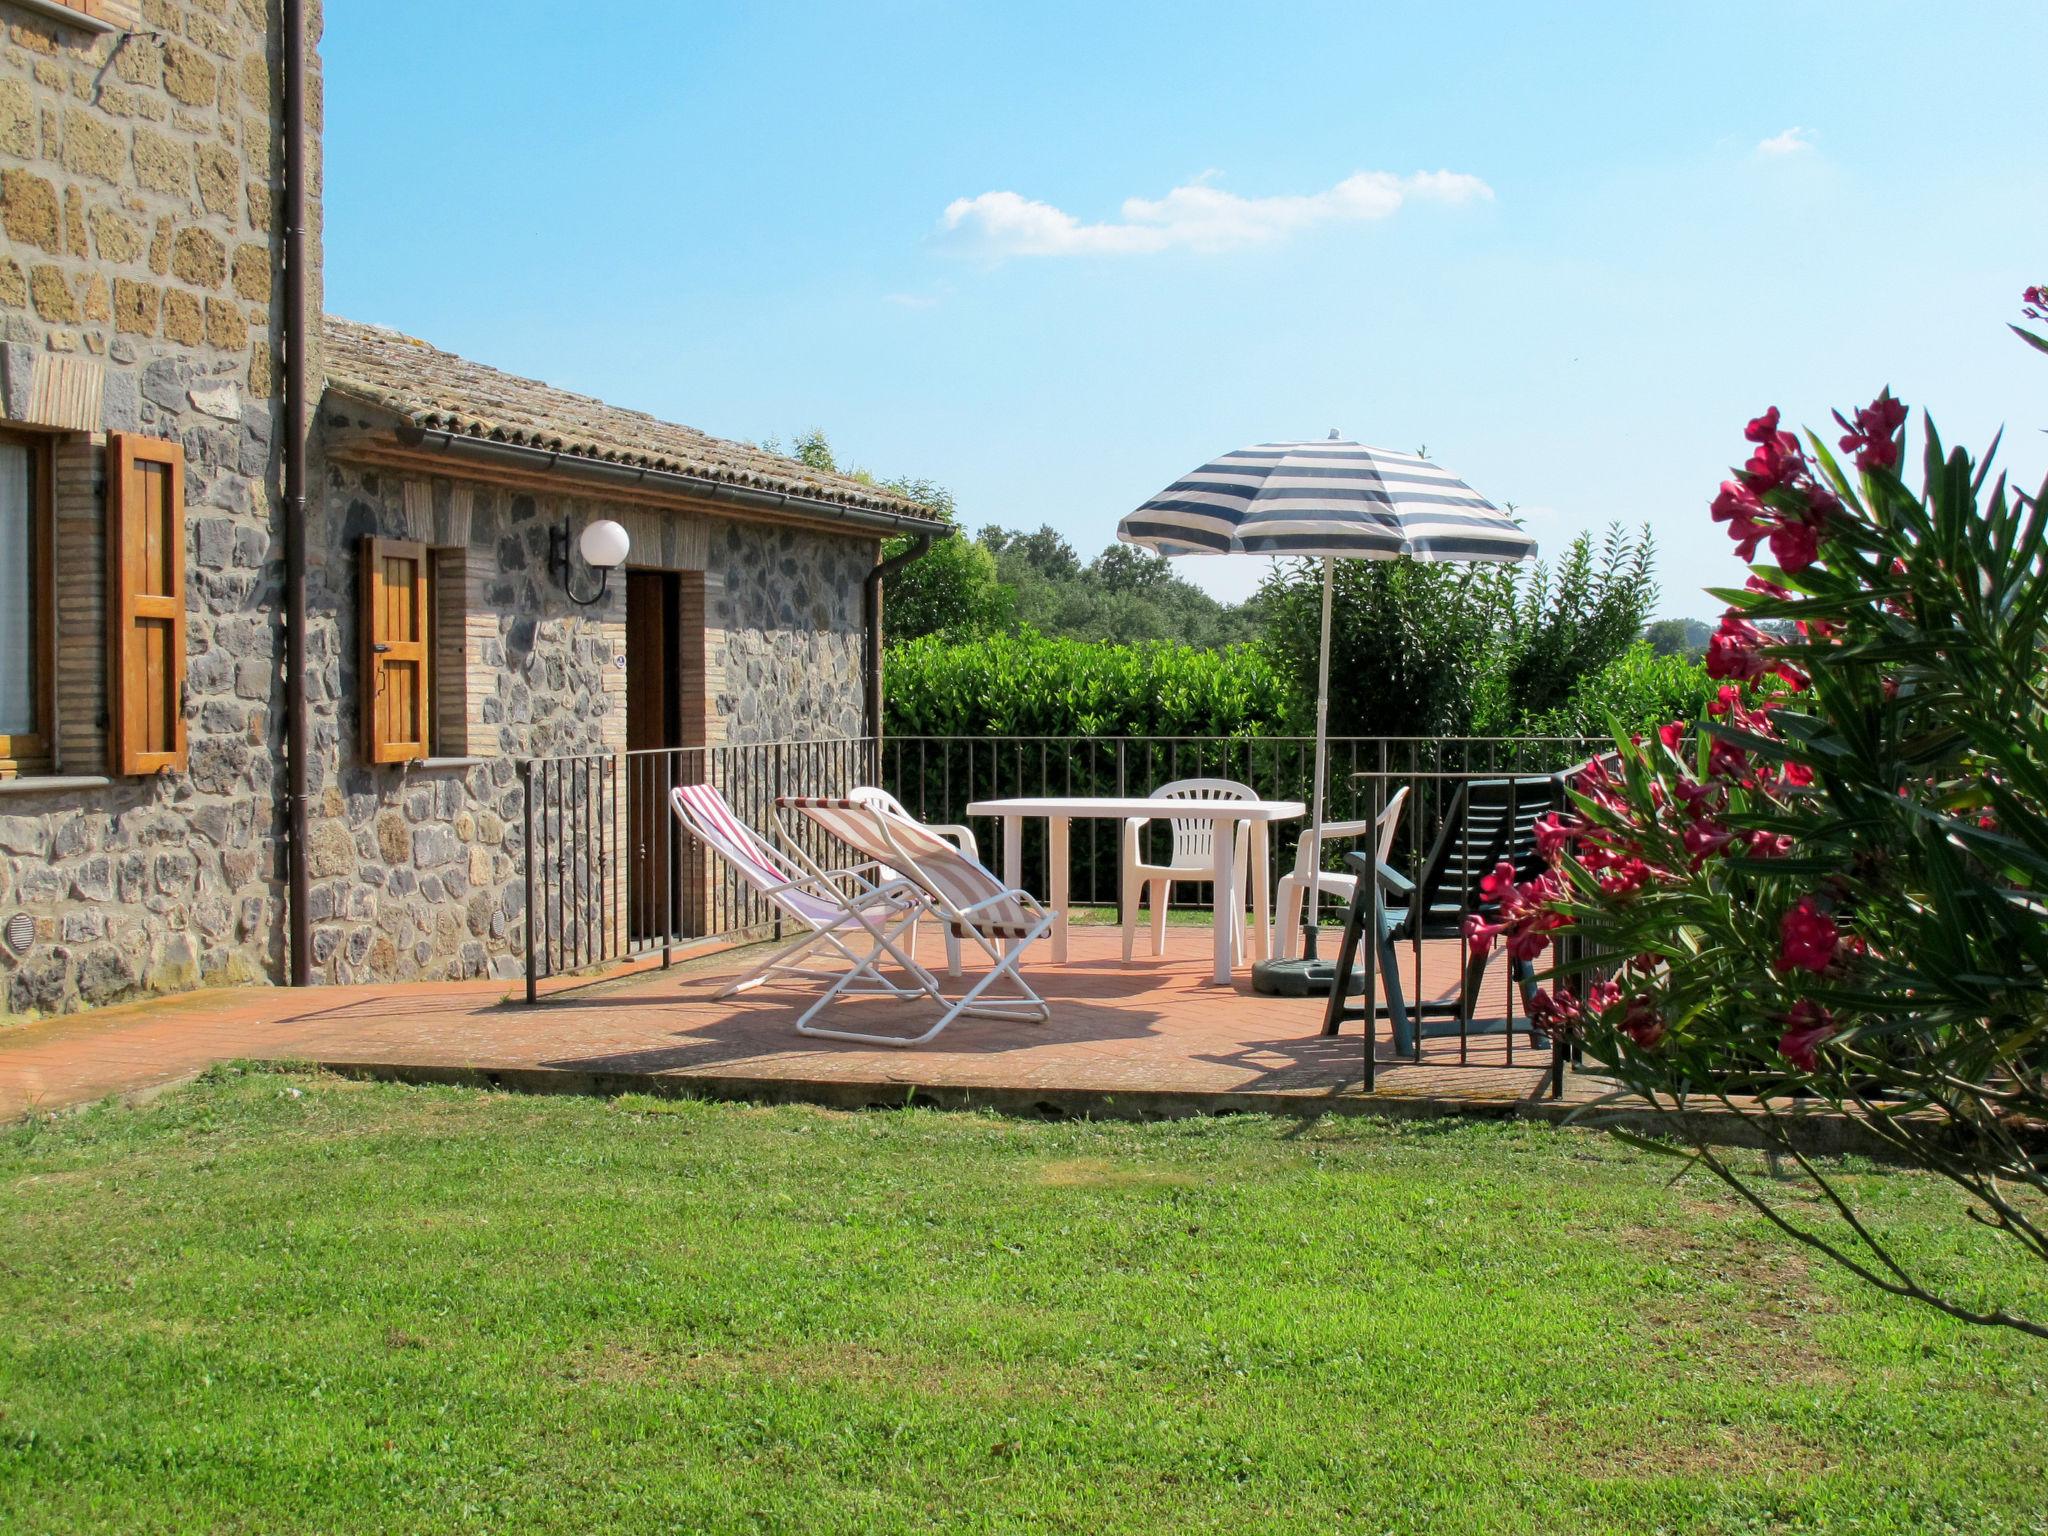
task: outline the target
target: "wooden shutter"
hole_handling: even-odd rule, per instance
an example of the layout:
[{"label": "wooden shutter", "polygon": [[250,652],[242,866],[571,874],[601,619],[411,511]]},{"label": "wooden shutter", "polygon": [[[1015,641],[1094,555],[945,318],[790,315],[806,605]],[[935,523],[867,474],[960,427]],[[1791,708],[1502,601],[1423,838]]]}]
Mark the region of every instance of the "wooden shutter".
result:
[{"label": "wooden shutter", "polygon": [[430,734],[429,654],[433,643],[427,548],[423,543],[366,537],[362,542],[360,570],[362,651],[359,706],[363,724],[365,756],[373,763],[392,763],[427,757]]},{"label": "wooden shutter", "polygon": [[114,432],[108,438],[109,646],[112,759],[119,774],[144,774],[186,768],[187,734],[184,712],[186,641],[184,454],[177,443]]}]

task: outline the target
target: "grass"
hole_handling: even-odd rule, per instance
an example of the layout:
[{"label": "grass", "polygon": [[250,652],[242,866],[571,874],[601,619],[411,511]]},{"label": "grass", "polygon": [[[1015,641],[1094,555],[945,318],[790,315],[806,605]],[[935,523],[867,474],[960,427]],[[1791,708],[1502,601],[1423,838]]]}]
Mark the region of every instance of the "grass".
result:
[{"label": "grass", "polygon": [[[140,1109],[109,1108],[0,1134],[0,1527],[10,1531],[876,1531],[2011,1532],[2044,1530],[2048,1350],[1907,1309],[1801,1257],[1717,1191],[1598,1134],[1516,1125],[1238,1119],[1139,1125],[1049,1124],[915,1110],[861,1114],[630,1100],[538,1099],[228,1070]],[[2027,1276],[1960,1227],[1929,1180],[1868,1172],[1851,1176],[1904,1247],[2014,1300]]]}]

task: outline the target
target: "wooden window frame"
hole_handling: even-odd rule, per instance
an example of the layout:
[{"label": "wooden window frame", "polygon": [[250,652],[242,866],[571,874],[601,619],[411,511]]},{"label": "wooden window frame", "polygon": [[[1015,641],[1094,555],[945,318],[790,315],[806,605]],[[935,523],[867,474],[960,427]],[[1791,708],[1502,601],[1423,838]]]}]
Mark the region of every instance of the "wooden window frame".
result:
[{"label": "wooden window frame", "polygon": [[0,780],[53,772],[56,734],[55,703],[56,670],[53,449],[49,435],[0,428],[0,441],[27,449],[30,457],[32,566],[30,577],[36,645],[34,692],[38,730],[0,735]]},{"label": "wooden window frame", "polygon": [[[359,666],[358,707],[364,756],[371,764],[384,765],[425,760],[433,752],[434,720],[432,679],[434,640],[430,549],[424,542],[382,538],[373,535],[362,538],[359,549]],[[387,559],[411,559],[416,573],[414,607],[417,641],[379,640],[379,596],[383,589],[383,565]],[[383,667],[393,662],[416,664],[418,670],[413,740],[400,741],[380,731],[378,703]],[[391,646],[413,654],[391,654]]]},{"label": "wooden window frame", "polygon": [[[117,431],[107,436],[107,512],[108,637],[110,764],[116,774],[134,776],[183,771],[187,765],[188,729],[186,718],[187,613],[184,453],[180,443]],[[176,535],[169,540],[169,594],[138,594],[140,575],[129,535],[131,521],[144,513],[137,473],[142,463],[164,466]],[[172,691],[173,727],[170,749],[151,749],[143,740],[130,711],[141,707],[145,696],[134,648],[137,622],[150,617],[169,621],[167,672]]]}]

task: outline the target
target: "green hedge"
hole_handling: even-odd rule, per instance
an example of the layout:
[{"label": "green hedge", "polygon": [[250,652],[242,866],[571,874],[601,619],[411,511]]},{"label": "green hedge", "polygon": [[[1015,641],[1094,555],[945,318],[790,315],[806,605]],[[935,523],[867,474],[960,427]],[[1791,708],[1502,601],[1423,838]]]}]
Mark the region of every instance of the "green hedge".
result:
[{"label": "green hedge", "polygon": [[891,734],[940,736],[1073,735],[1243,736],[1279,732],[1288,716],[1287,685],[1261,652],[1248,644],[1207,651],[1171,643],[1108,644],[1057,639],[1030,630],[953,645],[931,635],[891,648],[886,661],[887,729]]},{"label": "green hedge", "polygon": [[1720,685],[1708,676],[1702,660],[1684,655],[1657,655],[1647,641],[1639,641],[1600,671],[1580,681],[1565,704],[1530,718],[1517,728],[1520,735],[1604,736],[1610,729],[1646,733],[1671,720],[1698,721],[1716,696]]},{"label": "green hedge", "polygon": [[[892,647],[887,658],[887,731],[894,736],[1160,736],[1233,737],[1284,734],[1308,712],[1260,648],[1248,644],[1208,651],[1169,643],[1115,644],[1051,638],[1029,631],[954,644],[932,635]],[[1602,737],[1613,726],[1644,732],[1671,718],[1698,719],[1718,688],[1696,658],[1657,655],[1640,641],[1597,673],[1581,680],[1566,703],[1509,726],[1507,734]],[[1357,734],[1352,725],[1332,714],[1332,735]]]}]

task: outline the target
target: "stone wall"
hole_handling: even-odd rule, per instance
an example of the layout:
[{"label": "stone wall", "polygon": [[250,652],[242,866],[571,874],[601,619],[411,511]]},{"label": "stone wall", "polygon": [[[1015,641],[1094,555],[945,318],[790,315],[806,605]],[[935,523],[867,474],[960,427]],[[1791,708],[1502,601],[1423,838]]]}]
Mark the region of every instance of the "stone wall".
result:
[{"label": "stone wall", "polygon": [[861,588],[878,555],[876,540],[824,534],[798,527],[711,520],[708,567],[719,576],[708,623],[723,633],[722,688],[713,698],[724,741],[746,743],[860,736],[864,729],[864,632]]},{"label": "stone wall", "polygon": [[[279,976],[282,962],[279,766],[282,708],[277,620],[282,559],[277,508],[281,241],[274,232],[281,171],[273,83],[280,65],[268,0],[154,0],[108,9],[139,30],[96,34],[0,2],[0,376],[0,418],[71,430],[56,441],[59,778],[0,785],[0,921],[26,911],[35,934],[23,955],[0,946],[0,1007],[15,1013],[110,1001],[132,992]],[[107,783],[103,444],[110,429],[176,439],[186,451],[189,770]],[[308,100],[316,142],[308,164],[317,196],[318,59]]]},{"label": "stone wall", "polygon": [[[315,976],[333,982],[518,976],[525,966],[524,799],[516,768],[519,759],[619,752],[625,748],[626,581],[615,575],[602,600],[585,608],[570,601],[547,566],[549,529],[612,517],[632,534],[631,566],[702,573],[704,719],[691,734],[710,745],[860,734],[861,582],[876,557],[876,540],[558,491],[526,490],[329,458],[309,569],[316,830],[313,839]],[[433,548],[438,568],[462,573],[442,598],[463,603],[462,753],[411,765],[370,765],[359,745],[358,547],[367,535],[416,540]],[[579,592],[591,578],[578,564]]]}]

